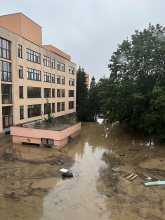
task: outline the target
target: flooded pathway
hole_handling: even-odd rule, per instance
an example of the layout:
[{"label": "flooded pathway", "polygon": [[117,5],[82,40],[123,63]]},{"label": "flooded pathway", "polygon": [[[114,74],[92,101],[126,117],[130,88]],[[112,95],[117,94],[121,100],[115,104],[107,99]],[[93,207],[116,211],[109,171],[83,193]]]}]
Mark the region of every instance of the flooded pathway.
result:
[{"label": "flooded pathway", "polygon": [[[93,123],[83,123],[81,132],[79,137],[66,146],[60,151],[54,149],[44,148],[39,148],[38,146],[18,145],[12,145],[11,141],[11,137],[6,137],[0,140],[0,219],[8,220],[47,220],[72,220],[76,219],[83,220],[99,219],[108,220],[130,220],[134,219],[140,220],[144,219],[149,220],[161,220],[165,219],[165,186],[144,187],[144,182],[160,180],[165,180],[165,160],[164,156],[165,148],[165,144],[156,144],[142,133],[135,133],[125,125],[114,124],[112,125],[107,125],[101,121]],[[62,180],[59,170],[64,167],[73,173],[74,178]],[[138,176],[132,181],[126,178],[132,173]],[[62,159],[63,164],[55,163]]]}]

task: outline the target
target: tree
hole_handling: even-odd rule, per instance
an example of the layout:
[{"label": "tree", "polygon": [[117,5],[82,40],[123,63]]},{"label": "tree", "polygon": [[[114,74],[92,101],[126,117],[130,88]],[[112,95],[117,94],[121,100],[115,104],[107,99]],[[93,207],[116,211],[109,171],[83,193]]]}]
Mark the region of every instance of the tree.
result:
[{"label": "tree", "polygon": [[46,113],[48,114],[48,118],[44,118],[45,120],[45,122],[52,123],[54,119],[51,113],[51,102],[50,104],[48,99],[46,99],[47,103],[46,101]]},{"label": "tree", "polygon": [[[103,94],[101,102],[102,102],[104,111],[110,122],[119,121],[127,121],[130,125],[148,132],[156,138],[160,139],[165,138],[165,65],[165,28],[159,25],[154,26],[150,24],[149,27],[141,32],[137,31],[132,36],[130,42],[128,39],[123,41],[121,45],[118,45],[117,51],[113,53],[110,62],[108,66],[110,70],[110,75],[109,79],[101,79],[99,82],[99,94]],[[109,91],[106,91],[107,87]]]},{"label": "tree", "polygon": [[93,121],[95,121],[95,117],[99,112],[100,114],[100,99],[98,95],[98,92],[96,84],[95,79],[96,78],[92,77],[90,85],[90,87],[88,99],[88,111],[90,116],[90,120]]},{"label": "tree", "polygon": [[77,114],[77,118],[82,121],[86,121],[88,117],[88,90],[86,84],[85,74],[84,69],[81,70],[80,66],[79,69],[77,73],[77,85],[76,90],[77,88],[76,95],[76,104],[77,104],[76,108]]}]

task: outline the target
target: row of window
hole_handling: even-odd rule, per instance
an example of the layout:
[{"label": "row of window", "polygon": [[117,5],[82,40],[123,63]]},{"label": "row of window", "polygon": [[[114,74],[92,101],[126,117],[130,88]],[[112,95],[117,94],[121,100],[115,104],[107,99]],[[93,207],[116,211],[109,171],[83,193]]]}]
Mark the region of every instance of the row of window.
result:
[{"label": "row of window", "polygon": [[[27,87],[27,98],[41,98],[41,88],[39,87]],[[51,88],[44,88],[44,98],[55,98],[55,90],[56,89],[52,88],[52,94],[51,92]],[[58,99],[60,97],[65,97],[65,89],[57,89],[57,95]],[[23,98],[23,86],[19,86],[19,98]],[[74,90],[69,90],[68,96],[70,97],[74,97]],[[6,88],[10,87],[11,87],[11,85],[2,84],[2,86]],[[9,94],[9,92],[5,91],[7,92],[2,94]],[[11,88],[10,88],[10,92],[11,92]],[[5,104],[4,102],[3,104]],[[4,85],[6,86],[3,86]]]},{"label": "row of window", "polygon": [[[11,59],[11,52],[10,45],[10,41],[7,40],[0,37],[0,57],[6,59]],[[26,59],[29,61],[36,63],[41,64],[41,54],[32,50],[28,48],[26,48]],[[51,58],[44,55],[43,58],[43,65],[46,66],[51,67]],[[60,71],[65,72],[65,64],[58,61],[57,62],[57,70],[62,70]],[[21,58],[22,58],[22,45],[19,45],[18,43],[18,57]],[[73,75],[74,75],[74,69],[73,67],[69,67],[69,73]],[[56,60],[52,59],[52,68],[55,69],[55,61]]]},{"label": "row of window", "polygon": [[[1,88],[2,104],[11,104],[12,102],[12,85],[8,84],[1,84]],[[39,87],[27,87],[27,98],[41,98],[41,88]],[[51,88],[44,88],[44,98],[55,98],[55,89],[53,88],[51,92]],[[65,97],[65,89],[57,89],[57,97]],[[19,98],[23,98],[23,86],[19,86]],[[69,90],[68,92],[68,96],[70,97],[74,97],[74,90]]]},{"label": "row of window", "polygon": [[[34,62],[40,64],[41,64],[41,54],[34,51],[30,49],[26,48],[26,59],[32,62]],[[52,59],[52,66],[51,63],[51,58],[44,55],[43,56],[43,64],[44,66],[53,67],[51,68],[55,69],[55,61],[56,60]],[[65,64],[63,63],[59,63],[61,62],[57,61],[57,70],[62,70],[60,71],[65,72]],[[18,45],[18,57],[21,58],[22,58],[22,45]],[[69,67],[69,73],[74,75],[74,69],[73,67]],[[8,59],[10,59],[10,47],[9,50],[9,54]],[[10,45],[9,41],[5,41],[8,43],[8,48]],[[7,56],[6,54],[4,58],[7,58]]]},{"label": "row of window", "polygon": [[[39,116],[41,115],[41,104],[36,104],[38,105],[29,105],[27,106],[28,114],[28,118]],[[46,102],[44,105],[44,114],[48,114],[49,110],[51,113],[55,113],[55,103],[52,103],[52,107],[51,109],[51,104],[50,102],[48,107]],[[57,112],[64,111],[65,111],[65,102],[57,102]],[[24,119],[24,106],[20,106],[20,119]],[[69,101],[68,104],[68,109],[73,109],[74,107],[74,101]]]}]

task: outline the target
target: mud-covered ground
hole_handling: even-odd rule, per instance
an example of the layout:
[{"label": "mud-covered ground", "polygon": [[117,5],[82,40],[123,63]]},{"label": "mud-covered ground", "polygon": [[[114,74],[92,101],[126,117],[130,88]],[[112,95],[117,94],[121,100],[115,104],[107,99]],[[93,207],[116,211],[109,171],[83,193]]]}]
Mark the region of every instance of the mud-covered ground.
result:
[{"label": "mud-covered ground", "polygon": [[[46,219],[51,220],[55,219],[59,220],[72,219],[87,220],[91,219],[130,220],[143,220],[165,220],[165,185],[159,186],[144,186],[145,182],[160,180],[165,180],[165,159],[164,155],[165,149],[165,143],[159,143],[156,144],[144,134],[140,133],[136,133],[124,125],[115,124],[111,125],[97,123],[84,123],[79,137],[66,146],[59,150],[28,145],[12,145],[12,139],[9,135],[0,140],[0,219],[5,220],[18,220],[22,219],[29,220],[44,220]],[[60,168],[66,168],[73,173],[73,178],[62,180],[61,175]],[[137,175],[134,181],[126,178],[131,174]]]}]

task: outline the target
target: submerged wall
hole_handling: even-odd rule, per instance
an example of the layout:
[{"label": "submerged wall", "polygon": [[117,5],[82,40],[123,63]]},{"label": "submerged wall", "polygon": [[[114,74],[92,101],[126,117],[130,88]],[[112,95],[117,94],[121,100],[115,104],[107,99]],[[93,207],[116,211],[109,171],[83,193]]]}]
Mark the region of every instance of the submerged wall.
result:
[{"label": "submerged wall", "polygon": [[[70,139],[73,139],[78,135],[81,128],[81,122],[79,122],[65,129],[61,130],[54,130],[40,129],[23,127],[15,126],[11,126],[10,129],[10,134],[12,135],[13,139],[13,143],[21,144],[23,143],[27,143],[43,145],[50,145],[50,146],[59,148],[62,147],[68,143]],[[48,140],[49,143],[47,144],[43,144],[45,140]],[[53,140],[53,145],[52,143]]]}]

